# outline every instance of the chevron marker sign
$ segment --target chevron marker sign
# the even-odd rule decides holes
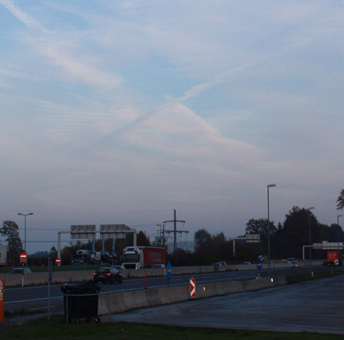
[[[190,297],[192,298],[196,297],[195,283],[195,279],[193,278],[191,278],[190,281]]]

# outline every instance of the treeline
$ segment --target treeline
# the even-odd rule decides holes
[[[268,255],[268,232],[269,228],[267,219],[251,219],[246,223],[245,234],[235,240],[226,238],[222,232],[218,234],[211,235],[207,230],[203,229],[197,231],[194,238],[195,248],[193,252],[189,252],[179,249],[169,258],[177,265],[208,265],[220,261],[225,261],[229,263],[239,263],[245,261],[256,262],[259,255]],[[319,222],[311,210],[294,206],[285,216],[285,221],[276,226],[274,222],[270,220],[270,249],[271,259],[282,259],[290,257],[294,257],[301,260],[303,256],[303,246],[309,246],[309,238],[311,235],[311,244],[324,241],[333,242],[343,242],[344,237],[342,228],[337,224],[326,225]],[[244,240],[246,234],[260,234],[260,243],[249,243]],[[324,251],[312,249],[312,259],[321,259],[325,258]],[[305,257],[309,259],[309,247],[307,247],[305,253]],[[234,250],[234,241],[235,243],[235,253]]]
[[[245,233],[234,240],[225,237],[223,232],[211,235],[206,229],[201,229],[194,233],[194,250],[184,250],[179,248],[173,253],[168,252],[167,259],[174,266],[208,265],[220,261],[225,261],[229,263],[239,263],[245,261],[256,262],[259,255],[268,255],[268,232],[270,228],[270,249],[271,259],[281,259],[291,257],[301,259],[303,255],[303,246],[309,246],[309,239],[311,235],[311,244],[324,241],[333,242],[344,242],[343,229],[335,223],[329,226],[318,222],[316,217],[311,210],[294,206],[285,216],[284,222],[277,225],[271,220],[269,229],[267,219],[250,219],[245,226]],[[17,224],[13,221],[4,221],[0,233],[6,239],[8,251],[7,255],[8,263],[18,265],[20,252],[24,251],[22,242],[20,238]],[[93,249],[93,242],[83,243],[79,241],[70,244],[62,249],[61,254],[62,265],[70,264],[71,257],[78,249]],[[119,257],[126,246],[133,246],[133,234],[127,234],[127,238],[116,240],[115,252]],[[137,246],[163,246],[164,244],[151,243],[145,232],[141,231],[137,234]],[[40,265],[45,265],[47,261],[47,253],[29,255],[29,263],[36,263]],[[249,243],[244,240],[246,234],[260,234],[260,243]],[[312,259],[325,259],[324,251],[312,249]],[[113,252],[113,240],[105,240],[105,251]],[[103,244],[101,240],[97,240],[95,247],[97,251],[103,250]],[[55,260],[58,255],[54,246],[48,254]],[[309,258],[309,247],[305,252],[306,258]],[[344,208],[344,196],[342,205]]]

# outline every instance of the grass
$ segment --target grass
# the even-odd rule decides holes
[[[326,271],[322,272],[315,272],[313,273],[313,277],[310,276],[310,274],[304,275],[306,274],[300,275],[287,277],[287,280],[288,284],[292,284],[301,282],[305,281],[321,279],[323,278],[335,276],[339,275],[343,275],[343,272],[341,271]]]
[[[172,340],[189,340],[193,339],[202,340],[232,339],[239,340],[275,340],[279,339],[288,340],[337,340],[344,338],[342,335],[311,333],[304,332],[300,333],[274,332],[268,332],[245,330],[231,330],[204,328],[191,328],[176,326],[157,325],[133,323],[103,323],[97,324],[93,323],[87,324],[83,322],[82,324],[66,324],[63,317],[55,317],[48,321],[42,319],[21,327],[15,327],[5,328],[1,330],[1,339],[50,340],[76,340],[80,339],[125,340],[157,339]]]
[[[5,310],[4,313],[4,317],[7,319],[13,318],[15,317],[31,315],[35,315],[43,313],[47,313],[46,312],[45,310],[41,310],[29,311],[27,309],[23,308],[19,309],[21,310],[13,311],[9,311]]]

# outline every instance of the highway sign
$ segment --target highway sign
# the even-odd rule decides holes
[[[195,284],[195,280],[196,279],[192,278],[190,280],[190,297],[192,298],[196,297]]]
[[[167,267],[167,271],[168,279],[172,279],[172,277],[173,271],[172,266],[170,262],[168,262]]]
[[[26,262],[27,258],[27,257],[26,253],[21,253],[20,256],[20,262],[22,263]]]

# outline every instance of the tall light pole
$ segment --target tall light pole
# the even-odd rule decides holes
[[[270,224],[269,207],[269,188],[275,187],[277,185],[273,184],[269,184],[268,186],[267,184],[267,200],[268,218],[268,263],[269,273],[269,277],[271,277],[271,270],[270,265],[271,267],[270,252]]]
[[[340,248],[339,250],[339,234],[340,228],[339,221],[339,217],[342,217],[342,215],[337,215],[337,219],[338,231],[338,236],[337,234],[338,240],[338,261],[340,261],[339,252]]]
[[[32,211],[31,213],[24,214],[22,213],[18,213],[18,215],[24,216],[24,227],[25,225],[24,230],[25,230],[24,243],[25,252],[27,252],[26,243],[26,217],[30,215],[33,215]]]
[[[312,214],[311,210],[316,208],[314,207],[309,207],[308,210],[309,227],[309,252],[310,264],[311,276],[313,276],[311,260],[311,225],[310,218]]]

